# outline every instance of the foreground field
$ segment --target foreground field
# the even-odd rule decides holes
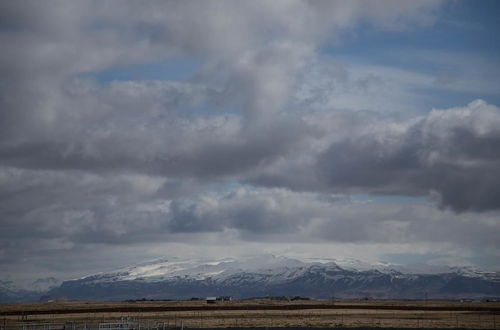
[[[493,329],[500,328],[500,303],[466,303],[441,301],[278,301],[263,299],[253,300],[222,302],[208,305],[205,301],[165,302],[62,302],[0,305],[0,328],[9,329],[26,327],[39,328],[33,325],[51,325],[53,330],[58,325],[74,324],[75,328],[101,324],[115,322],[134,322],[161,328],[177,327],[192,328],[261,327],[369,327],[394,328],[452,328]]]

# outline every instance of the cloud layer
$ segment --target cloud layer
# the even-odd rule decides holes
[[[5,46],[0,54],[0,263],[7,269],[21,269],[22,260],[36,260],[40,269],[57,269],[57,260],[67,260],[76,255],[85,265],[103,265],[83,255],[99,246],[108,246],[115,260],[125,260],[118,247],[137,247],[137,259],[152,252],[154,244],[187,242],[217,245],[225,237],[229,245],[261,244],[376,244],[467,245],[469,251],[498,251],[500,176],[500,108],[481,99],[444,109],[416,109],[411,90],[436,83],[425,75],[412,75],[400,70],[344,63],[323,49],[340,47],[361,26],[385,33],[399,33],[433,26],[443,1],[296,1],[227,1],[48,1],[7,1],[0,3],[0,43]],[[100,79],[98,74],[148,65],[166,71],[163,79]],[[175,79],[165,64],[185,59],[193,67]]]

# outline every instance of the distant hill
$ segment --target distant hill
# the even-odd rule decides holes
[[[40,297],[40,292],[20,289],[16,287],[9,281],[0,281],[0,303],[12,303],[30,301],[38,301]]]
[[[117,270],[113,272],[91,275],[78,279],[66,281],[46,294],[45,299],[55,299],[60,298],[94,300],[157,299],[188,299],[194,297],[219,296],[231,296],[235,298],[244,298],[260,296],[299,296],[317,298],[360,298],[364,297],[402,299],[452,299],[471,298],[476,299],[500,296],[500,272],[486,272],[470,268],[458,268],[421,266],[422,273],[418,273],[418,267],[405,267],[386,264],[369,265],[361,262],[313,261],[305,262],[290,258],[266,255],[260,257],[241,259],[228,259],[209,261],[158,260]]]

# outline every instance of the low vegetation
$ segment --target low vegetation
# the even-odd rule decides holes
[[[182,301],[87,302],[73,301],[59,301],[44,303],[0,305],[0,325],[8,326],[25,324],[83,322],[95,323],[125,320],[162,324],[167,327],[180,326],[191,328],[260,327],[357,327],[418,328],[474,328],[489,329],[500,328],[500,303],[496,302],[407,301],[383,301],[369,300],[365,301],[299,300],[289,301],[285,300],[258,299],[239,301],[219,301],[215,304],[207,304],[204,300]]]

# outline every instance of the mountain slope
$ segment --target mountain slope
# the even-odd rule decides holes
[[[20,289],[16,287],[9,281],[0,281],[0,303],[13,303],[31,301],[38,301],[40,297],[40,293],[39,292]]]
[[[305,296],[317,298],[355,298],[366,297],[404,299],[445,298],[449,299],[464,298],[478,298],[500,296],[500,275],[496,273],[487,273],[466,269],[449,269],[446,273],[429,274],[403,273],[398,268],[387,265],[370,269],[364,265],[362,270],[351,267],[342,268],[333,261],[321,262],[304,262],[284,257],[263,256],[241,260],[227,259],[215,261],[197,261],[159,260],[121,269],[114,272],[97,274],[66,282],[49,292],[47,297],[96,300],[117,300],[145,298],[152,299],[185,299],[196,297],[227,295],[239,298],[262,296]]]

